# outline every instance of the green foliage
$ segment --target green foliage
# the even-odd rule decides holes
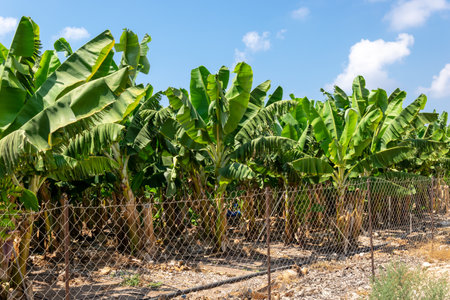
[[[19,216],[19,211],[16,209],[14,204],[10,203],[6,197],[6,193],[2,192],[0,196],[1,197],[0,206],[0,240],[3,241],[7,240],[10,236],[10,232],[14,230],[16,226],[13,220]]]
[[[378,299],[383,300],[395,300],[400,299],[404,300],[415,299],[443,300],[450,296],[450,291],[449,284],[446,277],[439,278],[435,278],[424,270],[409,268],[406,264],[397,262],[389,264],[386,268],[372,283],[372,290],[369,299],[374,300]]]
[[[238,63],[233,72],[222,66],[215,75],[203,66],[191,70],[190,90],[170,88],[163,92],[154,93],[152,85],[143,86],[135,83],[138,73],[149,73],[150,66],[147,56],[151,39],[147,34],[140,40],[133,31],[125,28],[117,44],[110,31],[106,30],[74,52],[64,37],[56,41],[53,49],[40,53],[39,28],[30,18],[23,17],[9,49],[0,44],[0,177],[8,179],[10,187],[2,189],[2,200],[14,199],[27,209],[34,210],[39,208],[36,195],[41,185],[48,177],[62,184],[107,173],[110,178],[108,192],[120,190],[130,203],[134,202],[134,193],[152,195],[158,204],[155,220],[159,218],[162,211],[163,194],[174,197],[187,192],[197,197],[204,193],[214,194],[217,219],[225,207],[221,200],[227,191],[239,185],[260,186],[282,184],[293,186],[303,182],[321,182],[331,178],[336,186],[343,186],[348,179],[374,177],[400,195],[411,195],[418,192],[410,187],[397,185],[391,176],[449,174],[450,133],[447,113],[423,112],[427,97],[422,95],[403,108],[406,92],[397,89],[390,95],[381,89],[369,91],[362,76],[356,76],[349,95],[336,85],[332,94],[322,90],[326,100],[320,101],[291,96],[291,100],[283,100],[283,87],[276,87],[270,95],[271,83],[267,80],[253,88],[253,70],[247,63]],[[305,199],[296,208],[296,215],[305,214],[310,205]],[[190,216],[192,223],[205,217],[192,210]],[[159,103],[164,95],[169,99],[170,107],[164,107]],[[120,64],[115,64],[114,50],[121,53]],[[59,61],[58,52],[63,52],[66,58]]]
[[[121,285],[124,286],[136,287],[141,285],[141,278],[139,273],[133,273],[126,271],[117,271],[111,274],[112,277],[117,277],[122,278],[122,280]]]
[[[162,286],[164,284],[161,282],[152,282],[147,285],[152,289],[156,289],[155,290]]]
[[[54,44],[55,51],[60,52],[64,52],[64,54],[66,57],[72,55],[73,53],[72,49],[70,45],[65,38],[61,37],[63,38],[59,38]]]

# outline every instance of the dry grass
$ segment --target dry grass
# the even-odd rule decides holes
[[[423,257],[425,259],[429,262],[450,262],[450,245],[442,243],[438,241],[433,242],[435,243],[429,242],[421,245],[415,249],[410,250],[411,254]]]
[[[310,268],[315,270],[322,271],[328,271],[326,272],[332,271],[336,271],[345,268],[345,266],[332,261],[318,261],[310,266]]]

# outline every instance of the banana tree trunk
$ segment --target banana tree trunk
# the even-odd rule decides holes
[[[335,234],[337,246],[345,252],[343,253],[347,253],[349,245],[349,231],[350,215],[347,209],[347,206],[345,202],[345,193],[341,191],[338,191],[338,198],[336,208],[336,232]]]
[[[226,205],[225,200],[223,196],[223,192],[219,191],[216,195],[217,216],[216,221],[215,234],[216,250],[221,251],[219,250],[225,251],[227,246],[226,239],[227,241],[226,232],[227,225],[226,212]]]
[[[139,216],[137,211],[136,202],[134,195],[131,189],[129,183],[129,179],[127,175],[122,178],[122,190],[125,200],[125,208],[124,215],[127,225],[127,231],[130,244],[129,245],[130,249],[129,249],[132,254],[134,254],[140,249],[139,220]]]
[[[178,237],[180,233],[179,230],[179,225],[182,223],[178,220],[180,217],[177,208],[178,202],[177,204],[174,197],[164,197],[163,206],[164,210],[165,228],[165,239],[168,243],[174,236]]]
[[[144,224],[145,246],[146,251],[151,255],[155,252],[156,248],[156,239],[154,231],[153,220],[153,203],[149,203],[144,206],[143,212],[144,216],[143,215]]]
[[[123,212],[123,215],[125,219],[125,223],[127,224],[127,232],[129,244],[129,250],[133,255],[141,248],[140,237],[140,220],[139,215],[137,208],[135,196],[131,188],[129,175],[128,168],[128,163],[131,156],[121,153],[119,144],[116,143],[111,146],[113,153],[112,157],[107,153],[104,154],[111,159],[115,160],[119,165],[118,174],[121,180],[120,188],[124,199],[125,199],[125,208]]]
[[[211,213],[211,204],[209,200],[205,195],[206,194],[203,188],[201,181],[197,172],[194,169],[191,175],[193,187],[194,195],[193,199],[194,203],[194,206],[197,206],[201,221],[200,223],[203,230],[203,234],[207,237],[213,237],[214,219],[214,213]]]
[[[40,190],[40,193],[42,197],[43,210],[45,227],[46,241],[45,249],[47,253],[48,252],[54,251],[56,249],[55,244],[55,240],[53,230],[53,221],[51,216],[49,212],[52,211],[51,197],[50,194],[49,188],[47,184],[43,184]]]
[[[336,239],[338,247],[343,250],[344,254],[347,254],[350,249],[356,247],[358,238],[361,230],[364,207],[364,197],[360,191],[360,190],[350,193],[347,191],[347,187],[345,186],[344,171],[339,170],[342,175],[337,182],[337,188],[338,198],[336,208]]]
[[[299,244],[302,245],[306,242],[309,235],[310,224],[309,223],[311,218],[312,212],[312,206],[314,199],[320,199],[320,196],[317,191],[312,192],[308,189],[306,192],[302,191],[299,193],[301,198],[301,210],[300,214],[297,218],[299,219],[299,224],[297,229]],[[317,203],[321,204],[320,200],[317,200]],[[320,217],[316,218],[320,220]]]
[[[297,229],[297,225],[295,221],[295,209],[294,204],[295,200],[296,192],[292,192],[290,196],[289,193],[289,187],[285,185],[284,213],[285,223],[285,244],[290,244],[294,242],[295,237],[295,233]]]
[[[21,275],[25,277],[27,270],[26,266],[27,260],[29,256],[31,237],[32,239],[34,216],[30,215],[25,217],[22,224],[21,228],[22,236],[19,246],[18,260],[18,264],[20,268],[19,270],[21,274],[16,274],[19,276]]]
[[[33,233],[34,215],[31,213],[25,213],[21,223],[18,229],[21,236],[18,246],[18,253],[16,253],[15,261],[11,263],[13,263],[13,267],[12,269],[16,272],[11,272],[11,282],[14,287],[18,289],[22,289],[22,292],[27,295],[26,297],[30,298],[29,292],[30,294],[31,286],[25,280],[27,272],[27,262],[29,255],[30,249],[30,245]],[[45,178],[36,175],[31,176],[28,189],[32,192],[37,195],[39,190],[41,186],[44,182]]]
[[[256,220],[255,214],[254,195],[250,188],[251,187],[248,187],[246,193],[246,197],[245,197],[242,205],[242,209],[243,215],[246,220],[247,224],[247,227],[245,232],[247,237],[251,238],[257,234],[255,226],[255,218]]]
[[[10,279],[11,281],[10,285],[22,298],[27,299],[33,299],[32,287],[30,283],[26,280],[27,270],[27,260],[29,256],[30,243],[32,238],[33,228],[34,216],[30,214],[31,215],[25,215],[20,226],[18,231],[21,235],[21,239],[17,248],[17,251],[13,250],[14,258],[10,263],[10,268],[9,273],[11,277]]]
[[[363,223],[364,207],[364,201],[366,195],[359,190],[358,190],[353,193],[352,198],[353,205],[354,209],[351,213],[351,225],[349,241],[351,247],[356,247],[359,235],[360,235]]]
[[[349,252],[348,251],[350,246],[350,235],[352,224],[352,219],[351,212],[353,211],[353,207],[346,197],[346,189],[344,175],[345,169],[338,167],[337,173],[335,177],[337,194],[336,213],[336,228],[335,237],[337,246],[342,249],[345,254]]]
[[[128,237],[124,219],[121,215],[121,208],[120,204],[123,204],[116,198],[118,198],[116,192],[113,192],[112,195],[113,206],[113,210],[112,215],[114,223],[114,231],[116,235],[117,246],[120,252],[121,251],[125,251],[128,247]]]

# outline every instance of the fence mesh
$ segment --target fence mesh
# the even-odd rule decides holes
[[[81,205],[69,200],[56,208],[46,204],[40,212],[31,212],[4,210],[1,215],[1,236],[2,240],[1,263],[1,299],[66,299],[66,290],[70,290],[70,299],[154,299],[178,296],[226,283],[253,278],[258,275],[267,274],[269,247],[271,271],[302,267],[320,261],[345,259],[356,254],[377,251],[390,252],[416,246],[431,239],[437,228],[450,225],[448,215],[450,204],[448,181],[424,179],[404,180],[371,179],[363,182],[355,182],[338,187],[331,184],[304,185],[279,189],[254,189],[235,191],[224,196],[205,195],[196,199],[189,197],[113,197],[95,200],[98,205]],[[260,285],[267,279],[260,276]],[[267,295],[267,288],[259,291]]]

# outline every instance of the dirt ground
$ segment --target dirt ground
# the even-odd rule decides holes
[[[294,268],[272,274],[272,299],[363,299],[370,294],[371,264],[370,253],[360,253],[346,260],[334,260],[317,262],[303,268]],[[439,244],[439,255],[429,257],[429,243],[422,248],[407,250],[396,250],[391,253],[380,251],[375,252],[376,273],[379,273],[382,268],[393,261],[401,261],[412,267],[421,267],[440,277],[450,278],[450,245]],[[226,285],[213,289],[184,297],[179,297],[176,299],[266,299],[267,283],[267,276],[257,278],[235,284]]]
[[[70,285],[72,299],[164,299],[164,295],[207,284],[219,282],[265,270],[265,247],[247,250],[254,260],[246,259],[245,253],[241,256],[231,255],[224,258],[217,257],[206,260],[191,261],[183,260],[171,260],[164,262],[157,262],[145,257],[138,259],[116,253],[106,253],[92,248],[86,249],[78,249],[71,271]],[[371,265],[370,254],[367,250],[368,237],[362,236],[359,242],[363,247],[356,253],[346,258],[335,253],[314,254],[310,251],[293,246],[286,247],[281,244],[274,244],[271,249],[274,267],[290,265],[294,261],[300,265],[272,273],[272,299],[362,299],[370,293]],[[437,230],[433,244],[422,242],[424,233],[413,233],[405,236],[404,231],[386,231],[375,235],[375,262],[376,274],[387,264],[393,261],[402,261],[413,267],[421,267],[438,276],[450,277],[450,227],[442,227]],[[64,275],[61,257],[43,257],[35,254],[32,258],[33,266],[30,278],[33,282],[35,299],[64,299]],[[267,275],[261,275],[242,281],[223,285],[209,289],[181,295],[174,299],[265,299],[267,294]]]

